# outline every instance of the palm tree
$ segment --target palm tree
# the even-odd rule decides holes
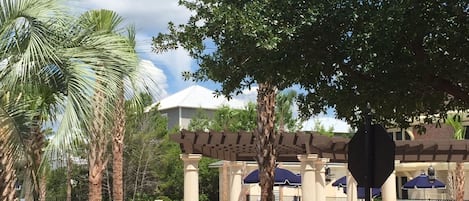
[[[280,132],[284,132],[286,126],[290,131],[295,130],[296,126],[297,128],[297,123],[295,119],[293,118],[293,114],[292,107],[296,98],[297,94],[295,90],[289,90],[289,91],[281,93],[279,93],[276,97],[276,108],[275,108],[277,123],[276,121],[276,126],[278,126],[279,133]]]
[[[120,50],[116,51],[115,50],[107,52],[109,54],[96,60],[92,70],[96,72],[96,77],[101,77],[114,78],[108,82],[103,82],[100,80],[96,80],[92,102],[93,114],[91,115],[92,123],[89,129],[90,134],[89,147],[89,200],[102,200],[102,184],[103,172],[106,168],[108,160],[106,156],[106,152],[109,138],[104,127],[109,126],[108,119],[112,119],[112,114],[117,108],[118,112],[122,112],[118,106],[114,106],[113,103],[123,104],[123,86],[122,75],[129,74],[132,68],[136,66],[137,58],[132,46],[126,38],[119,34],[120,25],[123,19],[114,12],[107,10],[97,10],[95,11],[89,11],[85,13],[80,17],[79,24],[83,29],[84,33],[100,36],[111,36],[119,39],[118,44],[122,45]],[[116,118],[116,121],[122,121],[122,118]],[[125,116],[125,113],[120,114]]]
[[[42,76],[49,73],[43,67],[60,63],[55,52],[57,45],[57,39],[55,31],[56,25],[61,24],[62,18],[57,16],[61,16],[62,10],[54,0],[18,0],[18,1],[6,0],[0,1],[2,13],[0,17],[0,33],[2,53],[0,53],[0,60],[2,61],[0,77],[1,85],[5,94],[20,99],[31,109],[39,109],[40,101],[47,100],[46,96],[42,96],[43,99],[37,99],[33,94],[39,94],[41,88],[45,85],[52,83],[50,77],[48,79]],[[6,159],[19,156],[14,154],[26,154],[28,163],[27,174],[30,175],[29,180],[32,185],[30,187],[35,189],[39,188],[36,175],[42,155],[43,139],[43,135],[40,128],[45,117],[51,117],[39,111],[34,117],[27,119],[29,126],[21,129],[14,132],[9,132],[10,135],[15,135],[4,139],[6,144],[13,143],[18,143],[10,146],[3,146],[2,149],[11,149],[1,151]],[[4,173],[14,176],[14,170],[8,168]],[[10,196],[5,196],[5,200],[14,199]],[[19,142],[11,139],[18,138],[23,139]],[[60,79],[54,81],[55,84],[60,83]],[[35,102],[29,101],[24,101],[23,99],[35,100]],[[52,85],[49,89],[55,89]],[[17,149],[20,147],[24,149]]]
[[[15,191],[15,184],[17,179],[16,175],[16,171],[14,167],[16,158],[22,150],[24,141],[21,136],[25,135],[24,131],[26,131],[28,126],[28,119],[30,119],[30,114],[26,109],[26,104],[22,100],[8,92],[0,89],[0,201],[10,201],[14,200],[16,196]]]
[[[101,31],[95,31],[100,24],[92,24],[85,20],[81,20],[76,23],[56,17],[62,13],[54,0],[6,0],[1,2],[1,8],[3,12],[0,19],[2,41],[0,45],[4,51],[0,56],[2,60],[1,82],[2,88],[9,90],[16,95],[25,90],[23,86],[32,87],[44,81],[42,86],[52,83],[60,83],[59,87],[50,87],[52,96],[45,96],[56,98],[53,107],[57,108],[58,112],[52,111],[46,116],[39,114],[33,119],[36,124],[31,124],[27,131],[32,131],[29,136],[38,139],[44,139],[40,128],[46,119],[55,121],[59,113],[64,116],[60,120],[57,132],[47,150],[47,156],[62,155],[64,151],[72,150],[73,142],[77,139],[86,140],[85,130],[91,126],[90,118],[93,110],[90,106],[92,102],[91,95],[95,94],[106,94],[109,99],[114,97],[115,88],[111,85],[107,86],[99,85],[99,83],[116,83],[122,70],[119,66],[125,66],[133,62],[134,57],[127,57],[129,50],[129,45],[123,37]],[[30,140],[34,145],[34,149],[30,151],[30,157],[36,167],[41,158],[42,140]],[[31,170],[34,189],[38,192],[37,177],[37,170]],[[39,88],[31,87],[32,94],[41,95]],[[17,152],[5,150],[2,154],[9,153],[5,158],[13,158],[12,154]],[[102,106],[112,106],[111,100],[100,104]],[[3,146],[2,149],[11,149],[11,146]],[[38,96],[32,95],[31,100]],[[106,69],[101,68],[106,63]],[[13,139],[9,137],[3,140]]]
[[[464,185],[465,181],[464,170],[464,163],[462,162],[456,162],[455,177],[456,181],[455,182],[456,201],[460,201],[464,200]],[[454,130],[454,136],[453,134],[454,139],[459,140],[464,140],[465,138],[465,129],[466,129],[462,124],[460,118],[460,114],[454,114],[456,115],[450,116],[446,119],[446,123],[451,126]]]
[[[140,97],[136,94],[149,94],[153,97],[159,96],[159,90],[160,92],[159,84],[153,80],[153,76],[155,75],[153,67],[148,65],[145,60],[134,66],[129,66],[127,73],[121,72],[121,82],[119,82],[117,102],[115,104],[114,121],[112,135],[112,148],[113,162],[112,166],[113,174],[113,201],[120,201],[124,200],[123,172],[124,144],[125,128],[126,122],[125,103],[126,93],[128,98],[132,98],[132,102],[131,106],[138,107],[137,111],[141,111],[143,105],[141,104]],[[131,52],[135,53],[135,28],[131,25],[127,30],[127,36],[133,51]]]

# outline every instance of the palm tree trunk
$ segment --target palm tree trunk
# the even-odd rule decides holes
[[[66,201],[71,201],[72,199],[72,186],[71,182],[72,178],[72,163],[70,155],[67,155],[67,172],[66,177],[67,181],[66,182],[67,187],[66,192]]]
[[[45,173],[43,172],[39,180],[39,201],[46,201],[47,185],[47,178]]]
[[[257,110],[258,115],[257,120],[257,126],[256,139],[257,159],[260,175],[261,197],[261,201],[273,201],[274,199],[273,189],[276,158],[276,149],[275,142],[276,134],[274,129],[275,113],[275,106],[276,88],[269,83],[261,83],[258,90],[257,101],[258,105]]]
[[[23,180],[24,196],[24,200],[27,201],[33,201],[35,200],[34,193],[34,180],[33,182],[34,173],[30,171],[27,171],[25,175],[24,182]],[[28,169],[31,167],[27,167]]]
[[[29,174],[27,180],[25,187],[26,187],[25,200],[30,201],[38,200],[45,201],[46,191],[46,178],[44,170],[40,170],[42,160],[44,141],[44,133],[40,131],[40,126],[34,126],[31,130],[30,136],[26,141],[28,145],[27,146],[28,161],[27,170]],[[35,117],[36,122],[40,122],[40,117]],[[42,175],[39,178],[38,174]]]
[[[45,168],[40,168],[41,166],[43,154],[44,140],[45,137],[43,132],[40,131],[40,127],[37,127],[33,132],[33,138],[31,142],[31,146],[32,152],[34,159],[33,171],[35,171],[38,173],[35,175],[39,175],[41,176],[37,178],[39,181],[37,185],[37,188],[38,192],[34,194],[39,196],[39,201],[46,201],[46,194],[47,188],[46,190],[47,184]]]
[[[16,171],[14,167],[14,154],[12,149],[8,145],[7,141],[7,137],[8,133],[3,130],[7,128],[2,128],[3,124],[0,124],[0,201],[11,201],[15,200],[16,195],[15,193]]]
[[[113,148],[113,167],[112,165],[113,173],[113,201],[123,201],[123,153],[124,145],[125,123],[126,123],[125,118],[124,92],[121,88],[120,89],[118,100],[116,104],[116,116],[114,121],[113,142],[112,146]]]
[[[104,123],[105,119],[104,112],[105,96],[103,92],[99,90],[99,86],[93,98],[94,109],[93,120],[91,129],[90,134],[91,134],[90,138],[89,163],[89,201],[102,201],[102,186],[103,172],[106,168],[107,160],[105,160],[105,156],[107,144],[107,139],[104,132]],[[103,85],[98,81],[97,86]]]
[[[463,201],[464,199],[464,183],[465,178],[464,171],[464,163],[462,162],[457,162],[456,164],[456,168],[455,172],[456,176],[456,183],[455,181],[456,187],[456,201]]]

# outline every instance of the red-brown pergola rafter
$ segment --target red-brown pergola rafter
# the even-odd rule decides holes
[[[171,139],[179,144],[183,153],[188,154],[201,154],[205,156],[222,160],[237,161],[254,161],[256,156],[255,143],[255,135],[251,132],[192,132],[185,130],[171,135]],[[347,162],[348,143],[349,139],[341,137],[329,137],[313,132],[296,132],[294,133],[279,133],[276,142],[278,156],[277,161],[281,162],[298,161],[297,155],[306,154],[317,154],[322,158],[330,158],[330,162]],[[434,141],[426,140],[402,141],[396,141],[395,159],[404,162],[469,162],[469,140],[454,140],[450,139],[444,140],[439,139]]]

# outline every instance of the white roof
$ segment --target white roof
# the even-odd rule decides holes
[[[230,108],[241,109],[245,107],[246,103],[242,101],[234,99],[229,100],[223,96],[215,97],[214,91],[208,89],[198,85],[194,85],[163,99],[159,103],[160,103],[159,110],[163,110],[180,107],[191,108],[217,109],[223,106],[229,106]],[[158,102],[151,105],[147,110],[157,105]]]

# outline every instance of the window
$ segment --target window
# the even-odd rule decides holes
[[[464,139],[467,139],[465,140],[469,139],[469,126],[465,126],[465,134]]]
[[[397,141],[408,140],[412,140],[411,132],[407,131],[403,129],[399,129],[401,130],[393,131],[388,132],[389,136],[394,140]]]

